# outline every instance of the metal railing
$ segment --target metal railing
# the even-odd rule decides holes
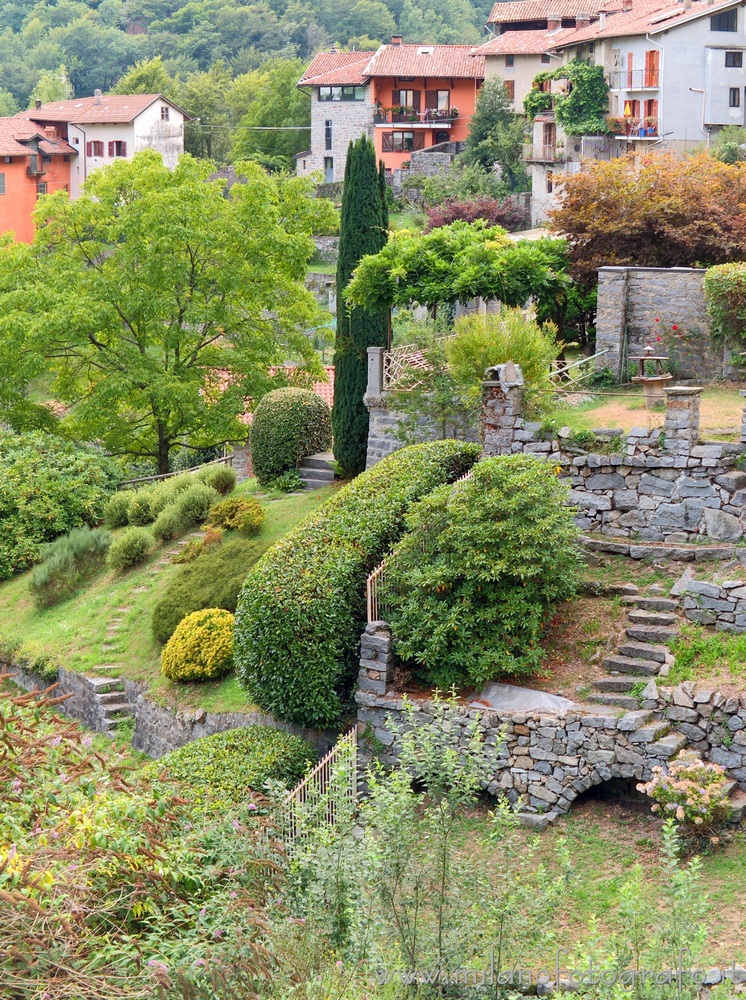
[[[532,144],[523,146],[523,159],[530,162],[548,162],[553,163],[566,161],[566,154],[564,147],[559,147],[555,145]]]
[[[396,558],[397,550],[395,549],[385,558],[374,569],[368,576],[366,583],[366,596],[367,618],[368,623],[386,620],[385,614],[391,610],[391,605],[387,604],[381,593],[382,588],[385,583],[386,571],[387,567],[391,565]],[[473,468],[453,482],[452,487],[473,478]]]
[[[233,455],[228,455],[204,464],[186,469],[147,477],[142,477],[124,481],[119,483],[117,490],[126,489],[138,486],[145,483],[155,482],[175,477],[184,473],[191,473],[195,474],[204,469],[214,465],[233,465]]]
[[[613,71],[608,76],[610,90],[634,90],[655,89],[659,88],[659,70],[655,68],[639,69]]]
[[[403,380],[406,384],[402,387],[410,390],[418,387],[425,380],[417,378],[417,371],[427,372],[432,370],[432,365],[427,357],[428,348],[420,348],[412,344],[408,344],[393,348],[383,354],[383,362],[382,389],[387,390],[397,388]],[[451,339],[451,335],[436,339],[436,344],[442,344]]]
[[[659,136],[659,122],[658,118],[636,117],[607,118],[607,123],[616,137],[633,137],[650,138]]]
[[[358,757],[357,730],[353,726],[313,769],[288,795],[283,804],[283,833],[287,852],[291,855],[311,837],[315,830],[323,826],[332,826],[346,817],[351,818],[356,810],[358,798]]]
[[[374,124],[391,124],[430,125],[448,128],[460,116],[457,109],[440,110],[430,109],[419,111],[412,108],[402,108],[397,110],[391,109],[378,111],[374,115]]]

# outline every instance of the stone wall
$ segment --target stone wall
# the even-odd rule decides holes
[[[314,236],[315,252],[314,256],[319,260],[327,262],[336,262],[339,252],[339,236]]]
[[[711,328],[705,305],[703,286],[705,269],[671,268],[601,267],[599,271],[596,344],[597,353],[605,349],[606,354],[595,361],[598,368],[609,367],[621,382],[628,381],[628,359],[641,353],[646,344],[650,343],[671,359],[669,367],[678,377],[700,379],[729,376],[734,373],[730,360],[731,352],[721,344],[713,343],[710,334]]]
[[[92,678],[60,667],[58,673],[58,679],[53,693],[53,697],[68,696],[66,700],[58,706],[56,710],[82,723],[88,728],[94,731],[109,734],[110,730],[102,710],[102,705],[96,694],[96,683],[101,678]],[[44,691],[53,683],[32,672],[26,671],[11,664],[6,665],[16,685],[27,691]]]
[[[547,440],[541,439],[540,425],[521,418],[523,377],[519,367],[510,363],[489,369],[483,387],[483,451],[485,455],[528,453],[539,455],[560,468],[560,476],[569,482],[571,502],[578,508],[577,524],[584,530],[622,538],[677,544],[703,540],[740,542],[746,530],[746,474],[736,468],[737,459],[746,452],[744,443],[719,442],[699,443],[699,388],[677,386],[666,390],[667,407],[663,427],[635,428],[622,439],[612,431],[600,431],[598,441],[605,451],[573,447],[572,433],[566,427]]]
[[[319,88],[313,87],[311,97],[311,130],[310,149],[296,156],[296,170],[299,175],[306,175],[313,172],[321,172],[325,179],[332,182],[343,182],[348,145],[363,135],[373,138],[373,106],[369,83],[366,87],[365,99],[361,101],[318,101]],[[327,148],[326,121],[331,121],[331,148]],[[332,177],[326,177],[325,162],[328,158],[332,160]]]
[[[727,580],[720,583],[692,580],[687,580],[683,595],[684,613],[689,620],[705,625],[714,625],[716,630],[735,633],[746,633],[746,580]]]
[[[746,788],[746,696],[731,699],[711,690],[698,690],[689,682],[674,688],[659,687],[652,678],[641,696],[641,709],[620,715],[614,713],[600,714],[575,705],[557,714],[536,711],[500,712],[464,705],[460,710],[463,728],[479,717],[487,747],[494,747],[493,770],[484,788],[493,795],[504,792],[513,803],[520,803],[529,824],[533,813],[537,821],[568,811],[574,799],[593,785],[613,778],[649,780],[653,766],[664,766],[685,747],[724,767],[740,788]],[[403,696],[391,689],[394,660],[390,630],[384,621],[369,624],[361,639],[361,664],[356,698],[358,705],[358,731],[363,747],[370,747],[373,736],[384,748],[379,755],[386,764],[395,762],[397,754],[396,738],[384,724],[389,716],[399,728],[404,728]],[[412,697],[418,725],[428,725],[441,709],[428,698]]]

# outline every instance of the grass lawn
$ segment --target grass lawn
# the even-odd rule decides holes
[[[665,410],[649,411],[645,408],[641,389],[635,388],[617,390],[621,395],[598,395],[587,399],[587,394],[577,394],[575,398],[582,400],[573,405],[562,403],[552,409],[550,416],[558,426],[569,426],[575,431],[592,430],[596,428],[617,428],[627,432],[634,427],[647,427],[651,429],[664,426]],[[736,439],[740,431],[741,415],[745,399],[739,395],[740,385],[705,387],[701,398],[700,425],[703,437],[708,436],[707,432],[727,429]],[[720,440],[724,435],[717,435]]]
[[[247,709],[246,696],[233,676],[219,682],[174,685],[160,674],[160,646],[151,634],[150,622],[154,603],[164,586],[182,567],[177,564],[157,565],[165,550],[159,547],[146,563],[122,575],[104,569],[73,597],[50,608],[37,610],[28,589],[29,573],[23,574],[0,584],[0,632],[52,654],[68,669],[85,672],[104,664],[117,665],[113,673],[147,683],[156,700],[177,702],[184,707],[203,707],[210,711],[233,711]],[[335,486],[296,494],[258,493],[256,480],[248,480],[231,495],[256,494],[265,507],[266,519],[259,538],[270,545],[289,531],[294,525],[334,492]],[[107,636],[107,625],[115,617],[122,620],[114,636]]]
[[[418,232],[423,231],[426,220],[426,215],[421,211],[413,208],[403,211],[390,213],[389,224],[390,230],[412,229]]]
[[[312,258],[308,265],[308,272],[313,273],[329,275],[336,275],[337,262]]]

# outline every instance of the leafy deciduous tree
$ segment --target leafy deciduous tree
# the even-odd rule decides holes
[[[496,162],[501,168],[503,177],[512,191],[526,186],[527,177],[522,157],[522,146],[524,138],[525,120],[513,112],[504,82],[499,76],[487,80],[481,88],[471,123],[466,146],[467,161],[477,163],[489,171]]]

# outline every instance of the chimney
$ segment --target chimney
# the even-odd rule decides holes
[[[632,9],[632,0],[622,0],[622,12],[630,12]]]
[[[394,34],[391,38],[391,44],[397,46],[402,44],[403,36],[400,34]]]
[[[547,31],[554,31],[559,30],[562,26],[561,14],[557,12],[550,12],[547,16]]]
[[[99,105],[101,102],[102,91],[99,89],[94,89],[94,104]]]
[[[606,25],[606,12],[602,10],[599,14],[599,30],[604,30]]]
[[[42,106],[42,102],[38,97],[35,101],[35,108],[39,110]]]
[[[56,126],[45,126],[42,131],[45,136],[50,139],[55,139],[59,138],[58,132]]]
[[[691,9],[692,4],[692,0],[683,0],[683,3],[684,9],[688,10]]]
[[[580,13],[580,12],[576,14],[576,28],[584,28],[590,25],[591,18],[589,13]]]

